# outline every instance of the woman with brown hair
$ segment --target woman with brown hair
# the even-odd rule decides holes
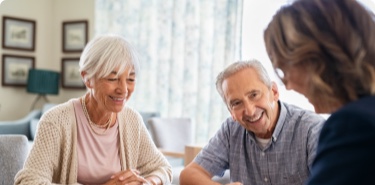
[[[281,8],[275,15],[265,31],[264,38],[268,54],[276,71],[288,89],[292,89],[306,96],[314,106],[316,112],[332,114],[321,131],[316,158],[313,164],[312,173],[308,184],[330,185],[339,184],[368,184],[373,183],[373,168],[375,164],[375,61],[375,30],[374,15],[356,1],[352,0],[301,0]]]

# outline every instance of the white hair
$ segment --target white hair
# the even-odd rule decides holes
[[[216,88],[225,103],[225,96],[222,88],[222,84],[225,79],[231,76],[244,69],[251,68],[255,69],[256,72],[261,81],[268,87],[271,88],[272,84],[272,83],[268,74],[266,70],[260,62],[254,59],[246,61],[240,61],[233,63],[227,67],[221,72],[218,75],[216,81]]]
[[[97,79],[102,78],[109,75],[114,69],[119,68],[117,72],[118,75],[124,72],[127,66],[131,66],[135,68],[134,69],[137,76],[139,72],[139,63],[137,55],[135,50],[127,40],[121,36],[117,35],[110,35],[101,35],[97,36],[90,41],[85,47],[80,58],[79,64],[80,72],[85,71],[86,73],[85,81],[92,78]]]

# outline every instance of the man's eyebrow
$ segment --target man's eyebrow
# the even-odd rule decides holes
[[[261,91],[257,89],[253,89],[255,90],[252,90],[246,93],[246,94],[250,94],[262,92]]]

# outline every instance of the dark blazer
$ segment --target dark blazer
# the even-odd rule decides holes
[[[375,96],[366,97],[354,102],[348,104],[341,108],[336,112],[332,114],[323,127],[320,136],[315,160],[312,167],[312,172],[309,180],[308,181],[308,185],[364,185],[375,184]]]

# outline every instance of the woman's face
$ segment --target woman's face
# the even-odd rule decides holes
[[[286,69],[282,70],[283,71],[283,75],[282,80],[284,82],[286,89],[295,91],[302,94],[308,98],[308,90],[307,86],[308,80],[306,72],[302,67],[295,66],[291,66]]]
[[[332,112],[332,106],[330,106],[328,101],[325,101],[327,97],[318,95],[311,92],[311,86],[314,84],[311,84],[309,76],[310,76],[309,71],[304,67],[306,66],[298,65],[292,65],[285,69],[281,69],[283,73],[282,81],[283,81],[287,90],[293,90],[305,96],[314,107],[316,113],[328,113]]]
[[[93,81],[89,84],[91,89],[92,94],[98,105],[98,109],[103,109],[107,111],[114,112],[120,112],[127,101],[128,101],[134,90],[136,77],[135,71],[133,67],[128,67],[122,74],[118,74],[118,68],[113,71],[107,76],[103,78],[92,80]]]

